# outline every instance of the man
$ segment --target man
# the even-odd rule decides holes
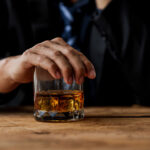
[[[0,70],[1,76],[0,83],[1,101],[5,102],[14,99],[15,103],[21,104],[23,99],[32,101],[28,94],[33,90],[28,88],[28,85],[20,85],[26,83],[30,83],[33,79],[34,66],[39,66],[49,71],[52,76],[57,79],[64,77],[65,82],[71,84],[73,79],[72,76],[75,75],[75,79],[78,84],[83,83],[85,77],[93,79],[96,75],[93,65],[82,53],[83,53],[91,59],[95,66],[98,76],[95,81],[89,81],[85,82],[85,88],[86,96],[89,98],[86,102],[87,105],[112,104],[131,104],[148,96],[146,92],[141,87],[147,88],[143,82],[143,78],[141,68],[137,67],[141,62],[144,63],[139,57],[141,52],[145,50],[142,45],[146,45],[146,40],[141,41],[139,47],[137,47],[138,38],[132,41],[136,35],[137,30],[142,37],[147,38],[147,36],[144,31],[145,29],[139,20],[132,22],[130,15],[135,15],[130,12],[130,6],[132,9],[132,4],[125,0],[121,2],[115,0],[112,2],[109,0],[97,0],[96,3],[87,0],[81,1],[44,1],[31,0],[15,1],[8,0],[6,1],[1,1],[1,16],[2,20],[0,27],[2,37],[1,44],[2,52],[1,56],[5,59],[0,60]],[[139,23],[139,27],[129,35],[130,31],[130,22],[134,27],[137,22]],[[117,27],[122,33],[116,32]],[[127,100],[129,96],[133,101]],[[138,53],[134,50],[138,48],[138,51]],[[62,38],[55,38],[53,37],[64,37]],[[134,49],[128,54],[128,51]],[[134,57],[131,55],[138,54]],[[8,56],[14,56],[12,57],[5,58]],[[117,16],[119,12],[121,16]],[[24,94],[26,91],[28,95]],[[74,49],[75,47],[78,51]]]

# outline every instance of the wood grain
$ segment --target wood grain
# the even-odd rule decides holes
[[[35,150],[73,150],[120,150],[150,150],[150,107],[90,107],[85,109],[86,116],[84,120],[76,122],[62,123],[44,123],[35,121],[33,117],[33,112],[31,107],[23,107],[25,108],[5,109],[0,109],[0,150],[24,150],[28,149]]]

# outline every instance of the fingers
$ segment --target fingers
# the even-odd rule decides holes
[[[31,50],[33,52],[41,56],[41,55],[47,57],[51,60],[55,62],[55,63],[58,67],[60,69],[62,76],[63,74],[64,80],[65,82],[69,84],[71,84],[73,81],[73,70],[71,65],[68,61],[66,57],[59,51],[56,50],[52,48],[44,47],[46,46],[40,46],[42,47],[38,46],[37,48],[37,45],[35,50],[35,48]]]
[[[53,77],[57,79],[61,77],[61,74],[63,77],[65,82],[69,84],[71,84],[73,81],[74,76],[76,81],[79,84],[83,83],[85,75],[86,76],[91,79],[95,78],[96,75],[94,67],[90,61],[80,52],[79,52],[70,46],[61,38],[56,38],[50,41],[45,41],[41,43],[36,45],[30,49],[26,51],[23,55],[25,58],[26,65],[28,64],[29,65],[39,66],[44,69],[48,71]]]
[[[53,42],[57,43],[56,48],[57,46],[57,49],[61,51],[68,59],[72,65],[76,73],[76,81],[78,77],[79,80],[81,78],[79,77],[83,75],[83,74],[88,77],[88,78],[93,79],[96,77],[96,73],[93,65],[87,58],[86,56],[74,49],[66,43],[65,42],[62,38],[56,38],[52,40]],[[78,67],[79,66],[81,67]]]
[[[63,75],[64,79],[65,82],[71,84],[73,81],[73,70],[71,65],[63,54],[59,51],[54,50],[50,52],[47,50],[47,56],[54,61],[55,61],[55,62],[59,68],[60,68]]]
[[[67,46],[68,45],[61,37],[57,37],[51,40],[51,41],[59,45]]]
[[[53,49],[53,50],[54,51],[50,51],[53,52],[50,54],[49,57],[51,57],[54,55],[52,53],[53,53],[57,52],[59,52],[64,56],[66,57],[68,62],[72,67],[73,68],[76,82],[79,84],[83,83],[84,79],[84,77],[86,70],[84,65],[78,54],[74,49],[67,45],[63,46],[59,44],[56,45],[53,44],[49,45],[49,48]],[[47,54],[50,53],[48,50],[47,53]],[[60,60],[60,57],[57,59]],[[54,49],[58,49],[56,50],[54,50]],[[57,60],[56,58],[55,61]]]
[[[82,54],[80,54],[80,57],[86,68],[86,74],[85,74],[88,78],[93,79],[96,77],[96,72],[94,67],[92,63]]]
[[[64,48],[64,50],[62,50],[62,52],[67,58],[72,66],[74,70],[75,75],[75,79],[78,84],[83,83],[84,79],[84,76],[86,72],[86,69],[82,61],[79,56],[74,50],[69,48],[67,49]]]
[[[60,70],[59,69],[55,63],[56,62],[54,62],[48,58],[42,55],[38,55],[34,53],[33,53],[30,51],[26,51],[23,55],[23,57],[25,64],[26,67],[34,66],[38,66],[48,71],[54,78],[59,79],[61,76]]]

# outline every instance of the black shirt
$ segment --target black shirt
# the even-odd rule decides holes
[[[85,83],[85,91],[86,105],[130,105],[134,103],[144,104],[148,104],[150,96],[149,92],[150,88],[150,83],[149,76],[150,78],[148,63],[149,65],[149,45],[148,30],[144,18],[140,17],[141,13],[139,13],[138,7],[133,3],[136,1],[121,0],[123,1],[114,0],[101,14],[93,18],[92,15],[95,10],[95,4],[92,2],[84,7],[82,15],[78,19],[80,20],[76,28],[79,44],[82,51],[95,65],[97,73],[97,77],[94,81],[88,80]],[[0,57],[3,58],[20,54],[35,44],[61,35],[63,30],[62,23],[58,6],[59,0],[51,1],[46,0],[42,1],[32,0],[25,0],[21,1],[13,0],[0,0],[0,17],[1,21],[0,25],[1,47]],[[32,82],[31,84],[21,85],[15,90],[8,94],[1,94],[0,97],[1,103],[9,101],[13,102],[14,100],[16,105],[21,104],[28,104],[33,102],[33,95]]]

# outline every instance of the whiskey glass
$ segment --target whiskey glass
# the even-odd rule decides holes
[[[34,78],[34,116],[36,120],[41,121],[76,121],[84,118],[84,100],[83,85],[82,85],[77,84],[74,80],[72,84],[68,84],[64,82],[63,78],[59,79],[55,79],[45,70],[39,67],[35,67]]]

